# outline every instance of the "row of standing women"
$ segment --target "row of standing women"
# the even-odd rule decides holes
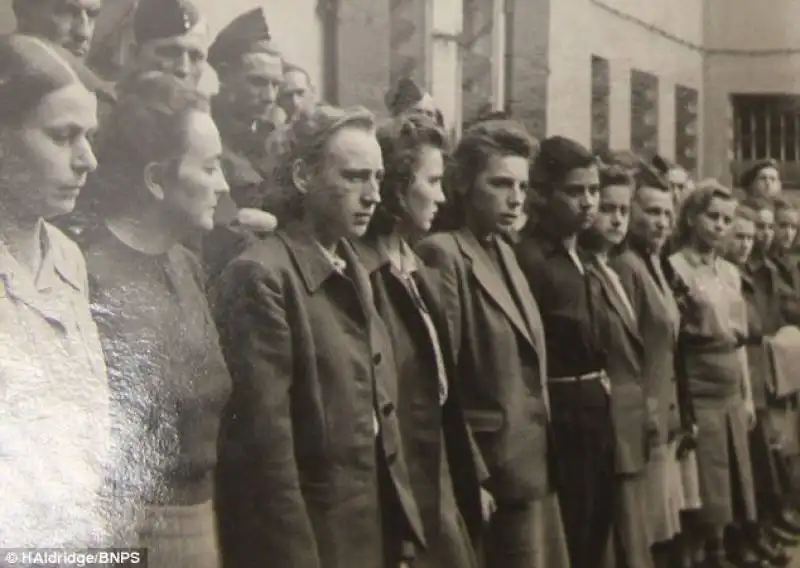
[[[574,141],[554,136],[538,147],[518,123],[501,119],[481,121],[466,131],[453,153],[444,195],[446,137],[432,120],[408,115],[379,128],[369,111],[321,106],[289,126],[275,183],[293,202],[279,231],[243,252],[212,282],[182,242],[213,228],[216,201],[229,189],[220,167],[222,147],[206,98],[178,79],[154,72],[129,79],[91,149],[89,138],[98,121],[90,74],[68,54],[37,39],[17,35],[0,41],[0,104],[2,115],[2,362],[3,383],[2,439],[3,546],[147,546],[151,566],[434,567],[646,567],[655,563],[704,561],[706,566],[727,566],[722,532],[740,520],[749,544],[727,555],[755,563],[756,516],[746,423],[756,417],[743,341],[748,324],[737,269],[716,255],[734,219],[736,203],[723,188],[699,189],[688,197],[679,220],[677,247],[665,263],[661,254],[675,222],[673,195],[648,166],[599,168],[593,155]],[[94,226],[80,235],[81,250],[46,220],[69,212],[90,172],[103,188]],[[686,509],[698,509],[699,537],[682,556],[673,544]],[[525,230],[513,237],[533,181],[538,199]],[[426,236],[442,207],[452,208],[452,227]]]

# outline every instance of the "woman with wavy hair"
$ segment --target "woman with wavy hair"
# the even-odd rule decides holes
[[[681,365],[686,375],[698,430],[697,453],[701,506],[699,518],[706,555],[706,565],[713,567],[729,567],[731,560],[741,565],[758,566],[760,561],[744,539],[732,539],[732,548],[725,554],[724,535],[735,524],[747,527],[755,518],[755,501],[748,443],[748,430],[754,426],[755,414],[746,353],[743,341],[747,334],[747,311],[741,288],[741,276],[736,266],[721,258],[735,215],[737,203],[729,189],[717,183],[708,183],[701,186],[685,198],[677,223],[676,250],[669,258],[670,278],[681,312]]]
[[[108,183],[98,202],[99,225],[80,236],[87,258],[95,317],[101,333],[114,399],[114,433],[119,452],[114,471],[117,513],[134,533],[126,536],[130,544],[149,548],[149,564],[157,568],[215,568],[220,566],[212,495],[221,415],[230,393],[230,380],[204,291],[204,279],[197,258],[181,244],[194,231],[210,231],[218,198],[229,189],[220,167],[221,146],[218,132],[209,113],[207,100],[198,90],[169,75],[155,72],[137,76],[120,87],[120,98],[100,133],[100,174]]]
[[[451,194],[459,214],[457,229],[425,238],[417,245],[417,253],[432,270],[447,325],[448,348],[455,362],[456,386],[466,417],[489,475],[484,484],[496,501],[497,509],[489,523],[486,545],[486,565],[513,568],[555,568],[569,565],[559,507],[550,474],[552,462],[548,397],[545,385],[547,367],[543,329],[539,309],[512,250],[504,237],[519,219],[528,187],[528,169],[536,149],[533,140],[519,123],[508,120],[486,120],[467,130],[454,152]]]
[[[435,292],[433,277],[413,250],[411,245],[427,233],[444,199],[442,187],[446,147],[445,134],[432,120],[421,114],[397,118],[377,130],[385,167],[380,189],[381,200],[365,237],[354,244],[360,260],[369,273],[375,304],[391,336],[398,377],[398,416],[412,487],[421,513],[428,547],[415,559],[414,566],[468,568],[478,566],[472,540],[477,544],[482,532],[480,477],[472,447],[459,398],[451,379],[455,374],[452,355],[448,349],[446,321]],[[490,507],[490,496],[484,491],[486,506]]]

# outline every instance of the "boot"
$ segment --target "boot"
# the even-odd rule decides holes
[[[799,541],[797,537],[781,529],[774,524],[769,524],[764,530],[768,537],[777,543],[786,546],[795,546]]]
[[[738,526],[728,526],[725,532],[725,536],[724,543],[727,554],[727,558],[732,564],[738,568],[769,568],[770,565],[768,561],[764,560],[756,553],[751,545],[751,538],[746,529]]]
[[[739,568],[737,564],[730,562],[725,552],[723,544],[721,540],[713,539],[706,543],[705,563],[703,563],[702,568]]]
[[[788,532],[795,535],[800,535],[800,513],[791,508],[785,508],[780,513],[777,520],[778,524]]]

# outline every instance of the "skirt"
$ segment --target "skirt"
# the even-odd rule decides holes
[[[645,473],[633,475],[619,475],[619,486],[617,490],[617,499],[614,505],[614,526],[609,544],[606,548],[604,567],[611,568],[622,566],[633,568],[650,568],[654,566],[650,547],[652,542],[649,524],[647,496],[648,492],[648,480]]]
[[[681,512],[699,509],[701,505],[697,464],[695,452],[690,452],[680,461],[677,457],[678,441],[673,441],[652,450],[646,472],[648,525],[651,544],[661,543],[670,541],[682,531],[681,520]]]
[[[221,564],[213,505],[210,500],[202,504],[186,506],[147,506],[144,516],[138,527],[139,539],[139,546],[147,549],[147,567],[152,568],[220,568]]]
[[[510,504],[500,504],[491,521],[486,546],[485,568],[571,568],[559,502],[556,494],[552,493],[542,498],[528,503]]]
[[[751,461],[749,449],[749,438],[742,396],[734,395],[723,398],[695,398],[695,408],[698,430],[698,442],[697,455],[700,484],[700,494],[703,505],[700,514],[700,519],[704,524],[715,527],[725,526],[735,521],[751,521],[756,519],[755,500]]]

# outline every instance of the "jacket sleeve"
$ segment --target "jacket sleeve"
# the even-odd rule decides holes
[[[438,288],[439,296],[442,300],[448,327],[448,337],[451,343],[451,352],[457,364],[462,341],[461,333],[462,327],[462,311],[460,275],[464,271],[459,266],[457,258],[457,251],[449,249],[442,241],[447,235],[441,234],[425,240],[417,244],[416,251],[427,267],[431,269],[432,280]],[[466,427],[479,481],[483,484],[490,478],[489,471],[468,424]]]
[[[217,493],[221,508],[220,521],[221,542],[225,556],[235,557],[244,550],[270,565],[304,568],[320,568],[320,560],[311,524],[300,488],[299,474],[294,452],[291,393],[294,380],[293,341],[286,296],[280,275],[269,274],[259,263],[238,259],[225,272],[219,282],[215,313],[223,347],[233,379],[233,395],[223,432],[220,463],[221,475]],[[245,556],[230,565],[249,566],[256,561]]]

